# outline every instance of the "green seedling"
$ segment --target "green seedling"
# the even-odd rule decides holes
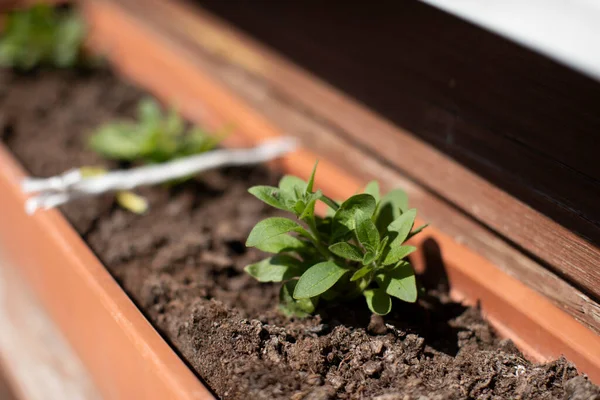
[[[381,315],[391,312],[392,296],[407,302],[416,302],[418,292],[414,271],[406,257],[417,249],[404,243],[409,239],[420,232],[426,225],[413,229],[417,210],[408,208],[407,195],[401,190],[394,190],[381,197],[378,183],[374,181],[368,184],[363,193],[357,194],[340,203],[331,199],[318,190],[313,191],[316,165],[308,182],[294,176],[283,176],[278,187],[256,186],[249,189],[250,193],[272,207],[294,213],[296,220],[279,217],[268,218],[258,223],[249,234],[246,245],[275,255],[259,262],[245,267],[246,272],[261,282],[282,282],[279,308],[287,315],[304,316],[314,312],[318,303],[348,300],[363,295],[371,312]],[[317,201],[325,203],[329,209],[324,218],[315,214],[315,205]]]
[[[89,143],[92,149],[106,158],[122,161],[150,163],[158,163],[205,152],[214,149],[222,139],[218,136],[211,136],[199,127],[194,127],[187,129],[186,124],[176,111],[172,109],[165,115],[156,101],[147,97],[139,102],[137,121],[118,121],[109,123],[100,127],[91,137]]]
[[[85,36],[85,27],[82,19],[71,10],[60,10],[45,4],[38,4],[28,9],[11,11],[7,16],[3,35],[0,41],[0,66],[13,68],[21,70],[29,70],[39,66],[62,67],[73,67],[84,59],[83,54],[83,44]]]
[[[213,150],[219,143],[224,135],[210,135],[198,127],[187,128],[185,122],[173,108],[165,115],[156,101],[147,97],[138,103],[138,118],[134,121],[118,121],[109,123],[100,127],[91,136],[89,142],[90,147],[105,158],[132,163],[160,163]],[[123,207],[138,214],[146,211],[148,207],[146,199],[128,191],[116,193],[117,202]],[[180,179],[169,184],[176,184],[184,182],[192,177]]]

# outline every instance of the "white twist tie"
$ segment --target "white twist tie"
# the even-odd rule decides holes
[[[98,195],[103,193],[133,189],[137,187],[157,184],[195,175],[206,170],[229,166],[251,165],[269,161],[294,150],[297,146],[297,140],[290,137],[285,137],[266,141],[252,148],[242,149],[220,149],[159,164],[147,165],[125,170],[110,171],[102,175],[84,178],[78,169],[70,170],[60,175],[48,178],[26,178],[20,183],[24,193],[37,193],[37,195],[27,200],[24,208],[28,214],[32,214],[39,208],[48,209],[56,207],[76,199]]]

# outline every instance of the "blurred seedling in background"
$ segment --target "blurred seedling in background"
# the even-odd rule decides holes
[[[199,127],[188,127],[176,110],[172,109],[165,114],[158,103],[154,99],[146,98],[141,100],[138,106],[137,120],[130,121],[126,120],[111,122],[99,127],[91,137],[89,143],[92,149],[107,159],[131,162],[158,163],[208,151],[214,149],[222,139],[222,135],[212,136]]]
[[[130,163],[137,163],[148,164],[161,163],[213,150],[223,138],[225,134],[211,135],[199,127],[188,127],[179,114],[173,108],[164,114],[159,104],[154,99],[146,98],[140,101],[136,120],[125,120],[110,122],[98,128],[91,136],[89,142],[90,148],[107,159]],[[117,192],[117,201],[123,207],[138,214],[146,211],[148,207],[146,199],[131,192]],[[82,167],[82,173],[91,176],[96,176],[106,173],[105,169],[93,167]],[[193,177],[189,177],[170,182],[170,184],[181,183]]]
[[[253,186],[248,192],[272,207],[290,212],[296,216],[297,221],[280,217],[272,217],[259,222],[250,232],[246,245],[275,255],[246,267],[245,271],[261,282],[282,282],[279,307],[286,315],[303,316],[313,313],[320,301],[342,301],[352,299],[362,295],[371,311],[382,316],[392,311],[391,296],[407,302],[416,302],[418,293],[414,270],[406,257],[417,249],[404,243],[427,226],[414,229],[416,209],[409,209],[406,194],[401,190],[394,190],[381,197],[378,184],[375,180],[367,186],[364,193],[355,195],[340,203],[328,198],[319,190],[313,190],[316,165],[308,183],[297,177],[288,175],[282,178],[278,187],[264,186]],[[324,202],[332,211],[321,217],[315,214],[316,201]]]
[[[85,63],[98,60],[86,56],[83,45],[86,33],[85,25],[82,18],[72,10],[56,8],[47,4],[39,4],[27,9],[14,10],[8,13],[4,22],[2,37],[0,41],[0,66],[26,71],[38,67],[56,67],[63,68],[79,66]]]
[[[34,195],[26,201],[25,208],[28,213],[33,213],[38,209],[50,209],[75,200],[114,191],[119,205],[136,213],[143,213],[149,208],[146,199],[131,192],[132,188],[163,183],[170,185],[181,183],[204,171],[225,166],[251,165],[271,160],[295,149],[298,141],[287,137],[269,140],[247,149],[214,149],[226,134],[210,135],[198,127],[189,127],[173,108],[164,115],[157,102],[151,99],[144,99],[139,103],[137,120],[112,122],[102,126],[92,135],[89,146],[105,158],[125,163],[126,169],[110,171],[103,167],[87,166],[70,170],[56,176],[44,178],[26,177],[22,183],[23,192]],[[0,67],[8,67],[20,71],[27,71],[42,67],[61,68],[98,66],[101,59],[87,52],[84,45],[86,30],[83,19],[70,8],[39,4],[27,9],[20,9],[9,12],[3,22],[0,43]]]

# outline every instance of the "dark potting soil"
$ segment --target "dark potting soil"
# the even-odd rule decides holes
[[[498,338],[476,308],[466,308],[450,300],[440,287],[430,290],[415,305],[396,303],[389,317],[372,317],[362,301],[321,310],[319,315],[302,320],[287,320],[277,312],[278,285],[260,284],[245,274],[242,267],[264,256],[243,244],[254,223],[274,213],[245,191],[253,184],[274,184],[279,176],[261,167],[217,170],[174,188],[156,187],[138,191],[150,200],[151,210],[141,217],[118,208],[110,195],[63,206],[62,211],[144,313],[218,396],[228,399],[454,399],[600,399],[600,391],[563,358],[540,366],[528,362],[509,341]],[[113,118],[131,116],[142,93],[106,72],[82,73],[45,71],[27,75],[0,72],[0,137],[34,176],[50,176],[72,167],[103,164],[113,167],[85,148],[85,138],[94,127]]]

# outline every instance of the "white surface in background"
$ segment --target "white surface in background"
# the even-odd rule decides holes
[[[508,38],[582,72],[600,81],[600,0],[421,0],[425,2]]]

